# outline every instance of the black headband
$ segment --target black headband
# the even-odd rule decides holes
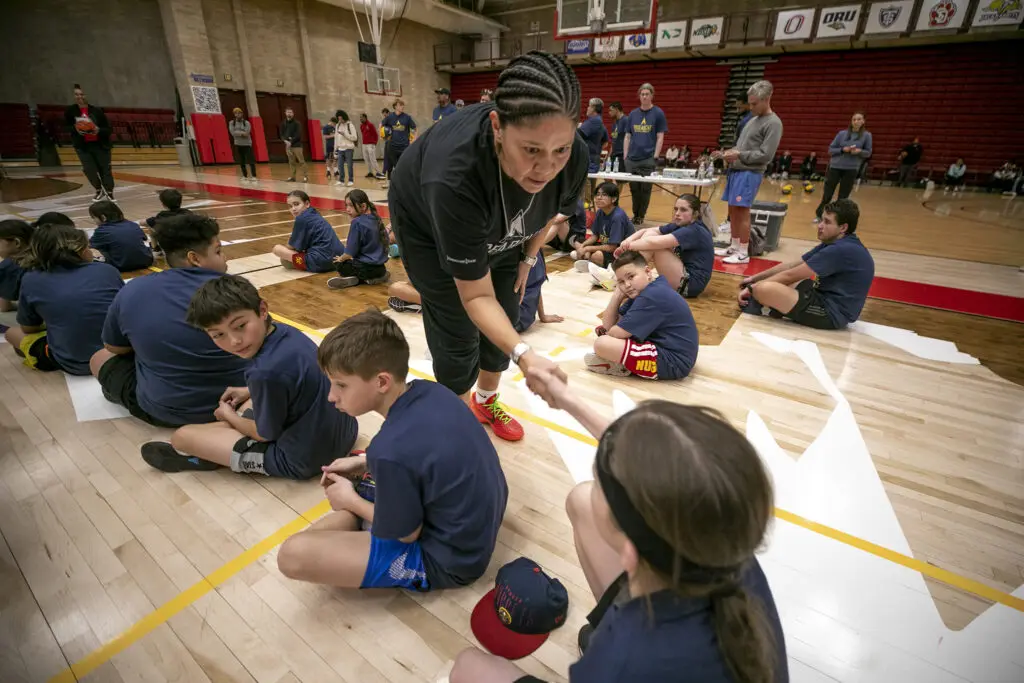
[[[639,555],[655,569],[672,578],[673,583],[714,584],[736,578],[742,565],[718,568],[701,566],[685,558],[651,528],[632,502],[627,491],[611,472],[607,460],[608,445],[615,436],[606,432],[599,445],[595,461],[597,478],[615,521],[626,536],[636,547]]]

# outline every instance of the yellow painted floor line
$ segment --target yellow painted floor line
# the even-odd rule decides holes
[[[246,568],[275,547],[329,511],[329,503],[324,500],[185,590],[134,624],[129,629],[50,679],[48,683],[71,683],[87,675],[176,615],[193,603]],[[976,581],[806,518],[777,507],[774,512],[777,518],[904,567],[964,591],[1024,613],[1024,600]],[[593,446],[598,442],[592,437],[516,408],[505,406],[507,411],[519,418]],[[275,313],[273,318],[320,339],[326,336],[317,330]],[[410,373],[422,379],[433,380],[431,375],[410,368]]]

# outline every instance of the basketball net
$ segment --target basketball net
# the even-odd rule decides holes
[[[601,59],[607,61],[613,61],[617,58],[619,51],[619,46],[620,36],[599,36],[595,41],[595,48],[596,56]]]

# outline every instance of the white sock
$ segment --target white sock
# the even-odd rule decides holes
[[[482,404],[486,403],[489,399],[497,393],[496,391],[488,391],[477,388],[474,394],[474,398],[477,403]]]
[[[741,243],[737,242],[736,250],[742,255],[747,256],[748,254],[748,249],[749,243]]]
[[[738,251],[741,249],[741,244],[739,238],[733,237],[731,240],[731,249]]]

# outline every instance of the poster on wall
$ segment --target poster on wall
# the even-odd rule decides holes
[[[972,27],[1007,26],[1019,24],[1024,18],[1024,9],[1022,0],[981,0],[974,17]]]
[[[810,38],[814,22],[815,8],[782,11],[778,13],[774,38],[775,42],[790,40],[805,40]]]
[[[908,29],[909,23],[915,0],[897,0],[888,2],[876,2],[871,4],[869,11],[866,25],[863,34],[902,33]]]
[[[574,39],[566,41],[565,51],[567,55],[586,55],[590,53],[590,39]]]
[[[958,29],[963,25],[969,0],[924,0],[920,10],[916,30],[921,31]]]
[[[850,36],[855,34],[860,18],[861,4],[822,8],[820,15],[816,35],[817,39],[825,39]]]
[[[688,20],[659,23],[657,27],[658,31],[655,45],[658,49],[677,48],[681,48],[685,47],[687,34]]]
[[[724,20],[724,16],[694,19],[690,31],[689,46],[702,45],[719,45],[722,39]]]
[[[624,36],[624,51],[646,51],[651,48],[652,38],[652,33],[639,33],[635,34],[628,34]]]

